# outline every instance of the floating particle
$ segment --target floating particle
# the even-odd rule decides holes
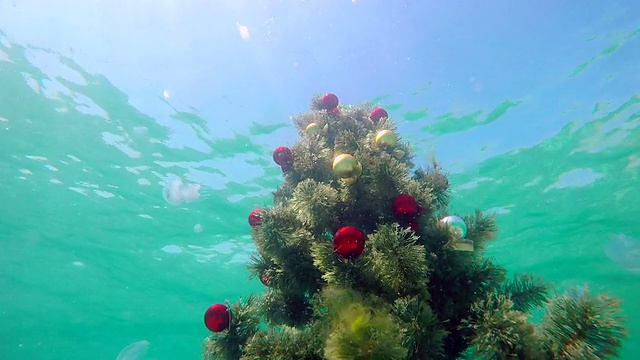
[[[240,35],[243,40],[248,40],[250,36],[249,33],[248,27],[241,24],[237,22],[236,25],[238,31]]]
[[[198,233],[202,232],[203,228],[201,224],[196,224],[194,227],[194,232]]]

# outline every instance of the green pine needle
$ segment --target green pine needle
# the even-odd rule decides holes
[[[421,301],[417,296],[410,298],[401,298],[395,301],[394,306],[394,313],[402,322],[405,335],[405,344],[409,351],[409,358],[414,359],[433,359],[442,358],[444,354],[444,340],[448,334],[440,325],[437,317],[426,301]]]
[[[513,309],[521,311],[528,312],[537,307],[541,306],[547,302],[547,295],[550,289],[541,279],[529,274],[517,274],[515,277],[504,282],[501,286],[498,292],[509,297],[514,302]]]
[[[600,359],[617,356],[623,340],[628,336],[623,324],[626,319],[620,315],[620,301],[604,294],[594,296],[590,294],[588,288],[572,288],[563,295],[551,300],[541,326],[543,333],[556,351],[557,357],[563,359],[574,359],[577,354],[581,354],[579,358],[592,359]]]
[[[309,296],[305,294],[295,293],[286,293],[277,289],[269,289],[262,299],[261,304],[260,312],[263,318],[273,325],[278,325],[301,326],[311,319],[313,311]]]
[[[310,228],[320,230],[330,226],[336,212],[338,203],[338,192],[330,186],[325,184],[319,183],[311,179],[307,179],[300,182],[294,191],[290,205],[300,222]]]
[[[428,275],[427,259],[424,247],[416,244],[418,238],[407,228],[401,228],[398,224],[380,226],[377,231],[368,237],[367,245],[371,250],[367,255],[371,273],[383,289],[393,298],[406,295],[423,293],[426,288]]]
[[[477,250],[482,250],[484,247],[484,243],[489,240],[494,239],[497,228],[495,216],[482,213],[480,210],[476,210],[474,214],[462,216],[467,226],[467,234],[465,238],[473,241]]]
[[[260,321],[257,298],[253,296],[249,296],[246,300],[241,301],[233,306],[231,310],[231,324],[228,330],[224,332],[211,334],[205,341],[205,349],[203,353],[203,360],[215,360],[220,359],[220,355],[224,360],[236,360],[242,355],[242,347],[256,332]]]
[[[462,321],[461,326],[471,328],[473,332],[472,344],[476,358],[487,359],[506,359],[510,358],[523,359],[542,359],[542,349],[540,339],[536,336],[535,327],[528,320],[527,314],[513,309],[513,301],[504,295],[490,295],[485,299],[474,303],[471,308],[471,317]]]
[[[339,308],[333,320],[329,335],[326,341],[324,356],[328,360],[405,360],[408,351],[403,345],[403,336],[398,322],[383,308],[371,306],[362,301],[354,301]]]
[[[243,354],[240,360],[286,359],[313,360],[322,360],[321,352],[322,344],[315,335],[313,327],[308,327],[300,329],[287,326],[284,326],[278,329],[264,330],[257,333],[248,343],[243,350]]]
[[[450,199],[449,183],[447,177],[440,169],[438,165],[434,162],[434,165],[425,169],[421,168],[417,169],[414,173],[414,179],[431,189],[436,201],[436,207],[440,210],[444,210],[448,206]]]

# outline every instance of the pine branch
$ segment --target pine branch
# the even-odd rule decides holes
[[[529,322],[525,313],[513,309],[513,302],[508,297],[501,295],[490,295],[485,299],[472,304],[470,317],[461,322],[461,326],[471,329],[473,335],[471,343],[476,357],[489,360],[498,359],[540,359],[544,358],[540,339],[536,336],[535,327]]]
[[[312,179],[306,179],[299,183],[294,192],[290,205],[299,221],[311,229],[315,229],[316,232],[321,231],[330,226],[337,210],[338,201],[338,192],[328,185],[316,182]]]
[[[328,288],[323,297],[327,310],[327,319],[329,323],[329,331],[325,346],[324,356],[328,360],[351,360],[386,359],[395,360],[405,359],[408,351],[404,345],[404,338],[399,323],[390,313],[390,309],[384,302],[372,295],[364,297],[355,292],[346,289]]]
[[[260,226],[253,228],[252,232],[254,241],[258,247],[258,251],[270,257],[278,257],[287,246],[288,240],[296,230],[300,228],[299,223],[296,218],[294,213],[289,209],[284,206],[274,206],[273,208],[261,210],[262,222]]]
[[[448,334],[440,325],[437,316],[424,300],[420,300],[416,297],[410,298],[402,298],[395,301],[394,306],[394,314],[399,318],[402,323],[403,329],[405,336],[405,345],[408,349],[410,359],[421,360],[443,358],[444,354],[444,340]]]
[[[304,139],[292,147],[295,159],[293,169],[287,172],[285,179],[287,183],[296,184],[306,179],[312,179],[319,183],[328,183],[332,180],[333,176],[332,172],[326,170],[331,168],[334,156],[333,152],[326,146],[326,139],[322,138],[315,137]]]
[[[492,292],[502,284],[505,280],[507,272],[504,268],[500,266],[490,259],[481,258],[476,260],[472,263],[471,267],[466,270],[468,281],[467,291],[478,294],[478,298]]]
[[[428,187],[431,188],[436,201],[436,207],[441,211],[447,208],[450,200],[449,182],[447,177],[434,163],[434,167],[422,168],[417,169],[414,173],[414,179]]]
[[[264,275],[266,275],[269,277],[274,277],[272,273],[275,269],[275,263],[264,257],[259,254],[254,254],[250,256],[250,262],[246,266],[250,273],[250,278],[259,278]]]
[[[336,254],[333,249],[333,245],[329,242],[317,242],[312,245],[311,251],[315,265],[322,275],[322,279],[325,284],[342,286],[375,293],[384,293],[384,289],[375,282],[375,276],[369,272],[370,267],[367,263],[371,250],[367,245],[359,258],[352,260],[343,259]]]
[[[212,333],[205,341],[205,349],[203,353],[203,360],[219,360],[221,355],[224,360],[235,360],[239,359],[242,353],[242,346],[256,333],[260,320],[258,302],[254,296],[250,296],[245,301],[241,301],[233,306],[230,328],[224,333]]]
[[[581,354],[580,358],[600,359],[618,356],[622,342],[628,335],[623,325],[625,318],[620,315],[620,302],[605,294],[592,296],[586,288],[572,288],[564,294],[551,300],[541,326],[542,331],[558,359],[574,359],[576,354]]]
[[[513,309],[529,313],[534,308],[541,306],[547,302],[547,295],[550,289],[541,279],[529,274],[518,274],[514,277],[504,282],[497,291],[500,294],[507,296],[512,300],[514,304]]]
[[[291,182],[285,182],[279,186],[273,193],[273,201],[275,206],[281,206],[286,204],[290,200],[293,195],[293,192],[296,186]]]
[[[478,259],[465,253],[448,251],[441,254],[434,260],[433,271],[430,276],[428,287],[431,295],[431,307],[442,322],[443,328],[449,333],[445,341],[446,358],[457,358],[469,345],[470,337],[472,333],[466,328],[459,326],[461,321],[467,317],[472,303],[484,298],[503,282],[506,271],[488,259]]]
[[[401,193],[408,194],[415,198],[422,207],[422,212],[423,218],[434,211],[437,207],[437,195],[434,195],[433,190],[428,186],[415,180],[411,180],[401,189]]]
[[[269,289],[261,300],[260,308],[261,316],[270,323],[274,325],[279,325],[300,326],[311,319],[312,313],[312,306],[310,302],[310,298],[307,294],[293,293],[286,293],[276,289]]]
[[[363,301],[354,301],[336,309],[336,315],[333,319],[328,337],[326,342],[324,355],[327,360],[358,360],[379,359],[400,360],[406,358],[407,351],[399,324],[385,307],[372,306]]]
[[[304,135],[304,131],[309,124],[313,123],[317,123],[323,126],[328,118],[326,112],[316,111],[309,111],[311,112],[300,113],[291,117],[292,124],[294,124],[300,135]],[[322,106],[320,96],[312,100],[310,108],[313,110],[321,110]],[[314,108],[314,103],[321,107],[319,108]]]
[[[477,209],[474,214],[462,216],[467,227],[467,234],[465,238],[473,241],[476,252],[482,252],[486,241],[494,239],[497,228],[495,216],[491,215],[486,215]]]
[[[402,190],[409,181],[408,170],[407,166],[386,153],[383,153],[363,159],[363,179],[368,185],[369,190],[378,197],[382,199],[392,199],[399,194],[403,192]],[[385,210],[384,207],[379,210]]]
[[[373,275],[380,286],[392,300],[399,296],[425,294],[428,276],[427,258],[424,247],[416,244],[417,238],[408,228],[402,228],[397,224],[380,226],[375,233],[369,235],[367,244],[371,250],[367,255],[367,264],[370,268],[369,273]]]
[[[287,326],[284,326],[279,329],[264,330],[259,332],[249,341],[244,349],[241,360],[285,359],[316,360],[323,360],[322,353],[322,343],[318,337],[313,327],[307,327],[300,329]]]

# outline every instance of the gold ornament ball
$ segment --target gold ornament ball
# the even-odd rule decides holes
[[[362,174],[362,166],[360,162],[356,161],[356,165],[354,171],[353,176],[347,178],[343,178],[343,180],[346,184],[351,185],[357,182]]]
[[[310,123],[305,129],[305,133],[308,135],[313,135],[319,133],[321,129],[318,123],[312,122],[314,123]]]
[[[357,162],[355,158],[351,155],[347,154],[341,154],[334,159],[333,164],[333,171],[335,175],[341,178],[348,178],[353,177],[355,173],[357,168]]]
[[[342,179],[346,185],[351,185],[355,184],[358,180],[358,178],[356,177],[353,177],[349,178]]]
[[[393,132],[390,130],[382,130],[377,133],[375,140],[376,144],[380,146],[394,146],[396,145],[398,140],[398,136]]]
[[[356,161],[356,165],[354,171],[354,176],[358,178],[362,175],[362,166],[360,162]]]

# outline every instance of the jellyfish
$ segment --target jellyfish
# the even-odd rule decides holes
[[[605,253],[610,259],[630,272],[636,273],[640,273],[640,241],[627,236],[623,234],[618,234],[610,236],[610,241],[605,248]]]
[[[181,193],[183,201],[187,203],[192,202],[200,198],[200,192],[199,192],[201,188],[200,185],[196,184],[186,184],[181,188]]]
[[[121,350],[116,359],[117,360],[140,360],[146,353],[150,344],[150,342],[146,340],[143,340],[130,344]]]
[[[201,187],[197,184],[184,184],[180,179],[176,179],[167,185],[163,190],[163,196],[166,201],[172,205],[177,206],[183,203],[189,203],[199,199],[200,195],[200,191]]]

